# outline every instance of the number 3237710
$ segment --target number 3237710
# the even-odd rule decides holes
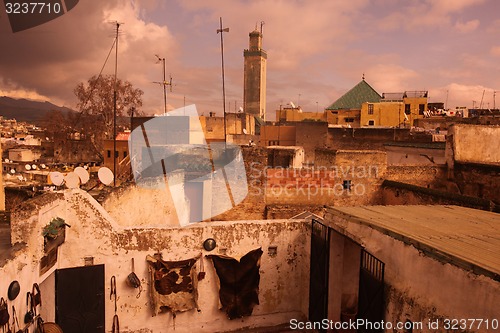
[[[495,330],[499,328],[499,319],[443,319],[444,329],[449,330],[455,330],[459,329],[461,330],[484,329],[495,329]]]
[[[23,3],[15,2],[5,2],[6,14],[58,14],[62,12],[61,4],[56,2],[57,3],[33,2],[21,2]]]

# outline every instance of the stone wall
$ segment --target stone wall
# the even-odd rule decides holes
[[[392,165],[387,167],[387,171],[385,177],[385,179],[431,188],[441,188],[440,184],[446,181],[446,166],[420,166]]]
[[[461,193],[468,196],[472,196],[493,201],[497,204],[500,204],[500,166],[463,163],[456,163],[453,172],[453,180],[457,185]]]

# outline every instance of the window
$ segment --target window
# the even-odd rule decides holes
[[[352,183],[351,180],[344,180],[343,182],[343,186],[342,184],[344,190],[351,190]]]
[[[374,120],[369,120],[368,123],[369,126],[374,126],[375,124]]]
[[[368,114],[371,115],[374,113],[374,105],[372,104],[368,104]]]
[[[411,104],[405,104],[405,114],[410,115],[411,113]]]
[[[127,151],[124,151],[123,154],[123,158],[126,158],[128,154]]]
[[[109,150],[107,150],[107,157],[110,158],[111,156],[111,151]]]
[[[354,122],[354,118],[350,118],[346,117],[345,119],[344,117],[344,121],[347,123],[352,122]]]
[[[419,115],[424,115],[425,108],[425,104],[419,104]]]
[[[117,151],[116,150],[114,156],[115,154],[115,158],[118,158],[119,156],[119,152]]]

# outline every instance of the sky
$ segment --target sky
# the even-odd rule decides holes
[[[165,58],[167,76],[172,75],[172,91],[167,94],[169,109],[195,104],[199,113],[207,115],[210,110],[222,115],[221,50],[219,28],[220,16],[229,32],[223,34],[227,111],[234,112],[243,104],[243,50],[248,47],[249,33],[263,22],[263,47],[267,52],[267,119],[274,120],[274,110],[292,101],[308,112],[321,111],[358,83],[363,77],[378,93],[429,90],[429,102],[444,102],[448,108],[462,106],[492,108],[494,103],[494,91],[500,90],[500,2],[496,0],[207,0],[108,0],[104,1],[80,0],[77,6],[61,17],[36,27],[13,34],[0,2],[0,96],[46,100],[58,105],[76,108],[77,101],[73,91],[76,85],[99,73],[113,44],[115,21],[121,22],[118,49],[118,76],[144,91],[142,111],[147,114],[163,113],[163,91],[160,85],[152,82],[163,80],[163,69],[154,54]],[[112,56],[104,68],[103,74],[114,74],[115,62]],[[500,106],[500,92],[496,92],[496,108]]]

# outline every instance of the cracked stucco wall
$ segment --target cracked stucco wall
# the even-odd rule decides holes
[[[291,318],[304,318],[308,311],[310,234],[310,223],[302,220],[235,221],[198,223],[182,228],[156,225],[155,221],[148,221],[137,227],[121,225],[86,192],[75,189],[56,194],[19,215],[13,227],[13,238],[28,245],[1,269],[2,284],[8,286],[8,280],[22,274],[22,285],[30,288],[33,282],[46,283],[44,297],[51,298],[50,286],[54,284],[51,277],[55,269],[83,266],[85,256],[92,256],[95,264],[105,264],[105,287],[106,331],[110,330],[114,313],[114,303],[109,300],[110,287],[109,282],[112,275],[117,276],[118,312],[121,330],[127,332],[170,332],[175,328],[176,332],[220,332],[249,327],[272,326],[288,322]],[[164,260],[181,260],[195,257],[201,253],[206,277],[199,282],[199,312],[195,310],[177,314],[175,320],[170,313],[163,313],[153,318],[148,292],[149,280],[145,257],[161,251]],[[224,254],[237,258],[258,247],[264,251],[261,259],[260,304],[254,307],[253,316],[231,321],[219,309],[217,279],[212,263],[203,256],[209,254]],[[72,228],[66,228],[66,241],[60,246],[58,260],[55,267],[42,276],[38,276],[38,264],[43,252],[42,228],[55,216],[63,217]],[[138,290],[126,286],[126,277],[132,271],[131,261],[133,257],[135,261],[135,272],[141,280],[144,290],[137,299]],[[203,240],[212,237],[218,242],[215,251],[209,252],[202,249]],[[54,320],[54,311],[45,309],[46,320]],[[24,313],[23,301],[19,301],[19,313]],[[277,247],[277,254],[269,253],[269,247]]]

